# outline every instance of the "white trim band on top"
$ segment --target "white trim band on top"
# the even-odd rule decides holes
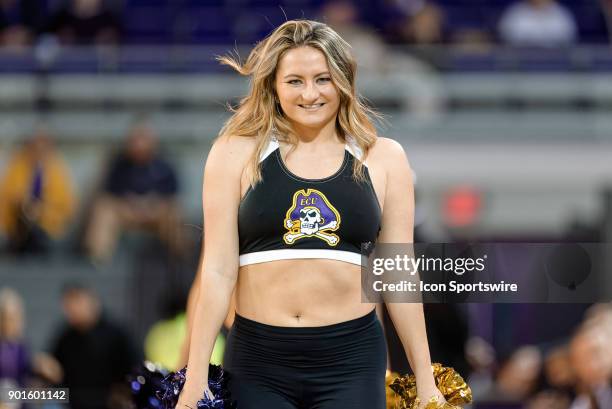
[[[363,162],[363,152],[352,136],[348,135],[346,136],[346,140],[345,149],[350,153],[357,159],[362,162]],[[367,168],[367,166],[364,162],[364,166],[366,166]]]
[[[331,259],[345,262],[362,266],[361,265],[362,254],[348,251],[320,249],[280,249],[274,250],[262,251],[244,254],[239,256],[239,265],[241,266],[280,260],[295,259]]]
[[[259,160],[260,163],[264,160],[273,152],[277,149],[279,148],[279,144],[276,138],[274,136],[269,142],[266,148],[261,154]]]
[[[345,149],[360,161],[363,161],[363,152],[356,142],[353,137],[347,135],[346,140]],[[264,160],[273,152],[280,147],[278,140],[275,136],[272,136],[265,150],[261,152],[259,160],[260,164]],[[364,166],[368,167],[367,165],[364,161]]]

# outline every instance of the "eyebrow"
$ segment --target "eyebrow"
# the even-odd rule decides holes
[[[283,79],[285,79],[289,77],[295,76],[296,77],[300,77],[301,79],[301,75],[291,73],[284,76]],[[317,77],[323,75],[329,75],[331,74],[327,71],[314,75]]]

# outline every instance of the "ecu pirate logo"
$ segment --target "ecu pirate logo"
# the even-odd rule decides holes
[[[286,213],[284,221],[284,227],[289,231],[283,235],[283,240],[288,244],[293,244],[295,241],[305,237],[316,237],[326,242],[331,246],[336,246],[339,241],[339,237],[335,234],[330,232],[336,231],[340,227],[341,219],[339,213],[328,200],[323,193],[315,189],[302,189],[294,193],[291,207]]]

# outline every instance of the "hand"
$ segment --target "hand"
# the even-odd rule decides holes
[[[34,372],[38,374],[45,379],[54,384],[59,384],[62,380],[64,375],[63,370],[61,366],[58,361],[56,361],[54,357],[45,353],[38,353],[34,355],[32,364]]]
[[[417,385],[418,398],[420,402],[419,405],[419,409],[425,409],[430,402],[431,398],[433,397],[437,398],[438,405],[442,405],[446,403],[445,398],[436,386],[434,382],[430,384],[425,386]]]
[[[180,395],[175,409],[197,409],[197,402],[202,399],[206,396],[208,399],[212,400],[215,398],[208,386],[208,382],[206,382],[203,393],[201,393],[192,389],[188,389],[184,387]]]

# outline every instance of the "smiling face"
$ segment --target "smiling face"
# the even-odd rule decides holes
[[[339,92],[333,83],[325,55],[320,51],[311,47],[305,46],[288,50],[280,60],[277,68],[275,82],[276,92],[283,112],[298,132],[300,128],[320,129],[326,126],[334,126],[340,103]]]

